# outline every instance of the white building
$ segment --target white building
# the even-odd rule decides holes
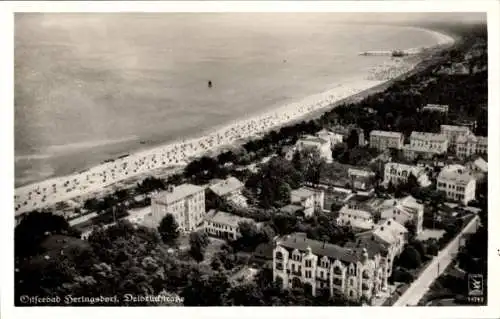
[[[392,219],[402,225],[406,225],[407,222],[410,222],[414,225],[416,234],[417,235],[421,233],[423,229],[423,223],[424,205],[411,196],[408,196],[401,199],[390,199],[385,201],[382,205],[380,210],[381,218],[387,220]]]
[[[482,158],[480,157],[473,161],[474,162],[469,163],[468,168],[472,170],[474,172],[485,174],[488,172],[488,163]]]
[[[224,239],[234,240],[238,239],[241,235],[239,228],[239,223],[244,222],[254,223],[254,220],[249,218],[245,218],[238,216],[226,212],[211,210],[206,214],[204,221],[204,228],[205,232],[212,236]]]
[[[410,137],[410,144],[404,145],[402,149],[405,158],[412,160],[419,156],[425,159],[431,158],[435,155],[442,154],[446,153],[448,148],[448,141],[446,136],[442,134],[438,134],[425,132],[421,132],[413,131]]]
[[[467,158],[476,154],[486,154],[488,150],[488,144],[487,137],[476,136],[472,133],[466,136],[459,136],[456,141],[456,153],[457,157],[462,158]]]
[[[291,191],[290,196],[290,202],[293,204],[299,205],[303,208],[304,214],[307,218],[313,215],[315,211],[322,212],[324,207],[324,191],[320,189],[315,189],[307,187],[304,187]]]
[[[371,171],[366,170],[349,168],[348,171],[348,177],[350,181],[351,179],[353,186],[353,188],[359,190],[366,191],[373,187],[373,185],[372,181],[375,176],[375,173]]]
[[[447,125],[441,125],[441,134],[444,134],[447,138],[449,146],[455,146],[458,138],[467,136],[471,134],[471,132],[469,128],[465,126]]]
[[[217,196],[223,198],[236,205],[242,207],[248,207],[247,200],[242,194],[242,191],[245,185],[235,177],[229,177],[224,180],[218,180],[207,188],[211,191],[211,192]]]
[[[407,182],[409,176],[412,174],[416,177],[417,181],[421,187],[428,187],[431,183],[427,174],[425,168],[417,166],[392,162],[388,162],[390,163],[385,164],[384,175],[384,184],[387,185],[391,182],[394,185]]]
[[[464,166],[455,164],[456,165],[449,165],[444,167],[439,174],[437,180],[437,190],[445,192],[448,199],[459,201],[466,205],[470,201],[475,199],[476,184],[476,180],[472,172],[465,168]]]
[[[171,187],[166,191],[160,192],[152,198],[152,221],[158,225],[165,215],[168,213],[172,214],[176,220],[181,230],[187,232],[193,231],[196,227],[202,223],[205,213],[205,189],[202,187],[190,184],[185,184],[175,187]]]
[[[431,150],[435,150],[439,153],[445,153],[448,148],[448,141],[446,136],[442,134],[431,133],[427,132],[421,132],[413,131],[410,137],[410,145],[416,147],[423,147],[427,148]]]
[[[403,225],[392,219],[385,219],[387,220],[382,220],[372,229],[355,235],[356,241],[352,243],[348,243],[345,247],[365,247],[370,250],[379,249],[383,252],[382,256],[387,262],[387,275],[389,278],[392,273],[392,265],[395,257],[401,254],[407,241],[408,230]]]
[[[325,129],[323,129],[316,133],[316,136],[322,139],[331,141],[330,142],[330,146],[333,148],[335,145],[343,142],[344,136],[341,134],[336,133],[329,131]]]
[[[273,252],[273,280],[285,289],[304,285],[314,296],[318,294],[318,290],[323,289],[329,292],[332,297],[337,292],[352,300],[360,301],[364,300],[369,301],[387,287],[387,262],[378,251],[370,251],[366,249],[359,249],[345,248],[324,242],[308,239],[304,233],[295,233],[279,239]]]
[[[348,202],[339,210],[337,220],[337,224],[340,226],[348,226],[358,230],[365,230],[372,229],[374,222],[373,216],[372,212],[362,205],[358,205],[352,202]]]
[[[422,111],[426,111],[448,113],[449,107],[448,105],[430,104],[428,104],[422,107]]]
[[[330,140],[325,139],[313,136],[305,136],[297,141],[295,145],[297,151],[302,151],[306,149],[317,149],[320,155],[320,157],[324,159],[327,163],[331,163],[333,160],[332,156],[332,152]]]
[[[370,132],[370,147],[375,148],[381,151],[391,148],[396,149],[402,149],[404,142],[404,137],[402,133],[389,131],[374,130]]]

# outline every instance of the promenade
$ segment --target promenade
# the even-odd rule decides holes
[[[460,238],[466,234],[471,234],[476,232],[479,224],[479,217],[476,215],[448,245],[442,250],[439,253],[429,264],[420,275],[393,305],[394,306],[416,306],[432,284],[444,271],[453,260],[460,246]]]

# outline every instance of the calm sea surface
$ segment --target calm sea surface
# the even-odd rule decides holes
[[[340,23],[334,14],[47,14],[17,14],[15,20],[15,174],[17,186],[59,175],[65,175],[99,163],[103,160],[183,137],[195,136],[214,127],[321,92],[382,62],[384,57],[358,57],[359,51],[404,48],[432,45],[437,41],[433,36],[420,30],[393,26],[351,25]],[[206,86],[209,80],[215,85],[211,90]]]

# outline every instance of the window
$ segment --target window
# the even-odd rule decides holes
[[[363,277],[364,279],[368,279],[370,276],[369,277],[369,272],[366,270],[364,270],[363,273]]]
[[[305,267],[310,268],[312,265],[312,261],[310,260],[306,260],[305,263]]]
[[[306,271],[305,274],[306,278],[311,278],[311,271]]]
[[[275,255],[276,259],[283,259],[283,254],[282,253],[278,251]]]

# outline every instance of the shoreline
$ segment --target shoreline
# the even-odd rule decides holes
[[[411,73],[419,63],[426,59],[421,56],[418,60],[409,64],[404,58],[393,66],[400,74],[380,80],[372,80],[358,77],[349,79],[324,92],[306,97],[299,101],[287,104],[281,107],[263,112],[248,119],[239,120],[207,130],[202,136],[186,139],[178,139],[129,154],[125,157],[119,156],[94,166],[69,175],[56,177],[15,188],[15,215],[52,205],[59,202],[101,190],[110,185],[145,174],[151,173],[155,170],[172,166],[181,167],[187,164],[191,159],[209,153],[217,153],[218,150],[230,147],[244,139],[246,140],[280,127],[316,117],[343,103],[360,99],[384,89],[396,80]],[[444,46],[451,46],[457,40],[447,35],[432,30],[422,29],[434,34],[438,43],[431,47],[413,48],[407,50],[417,50],[421,53],[430,48],[440,49]]]

